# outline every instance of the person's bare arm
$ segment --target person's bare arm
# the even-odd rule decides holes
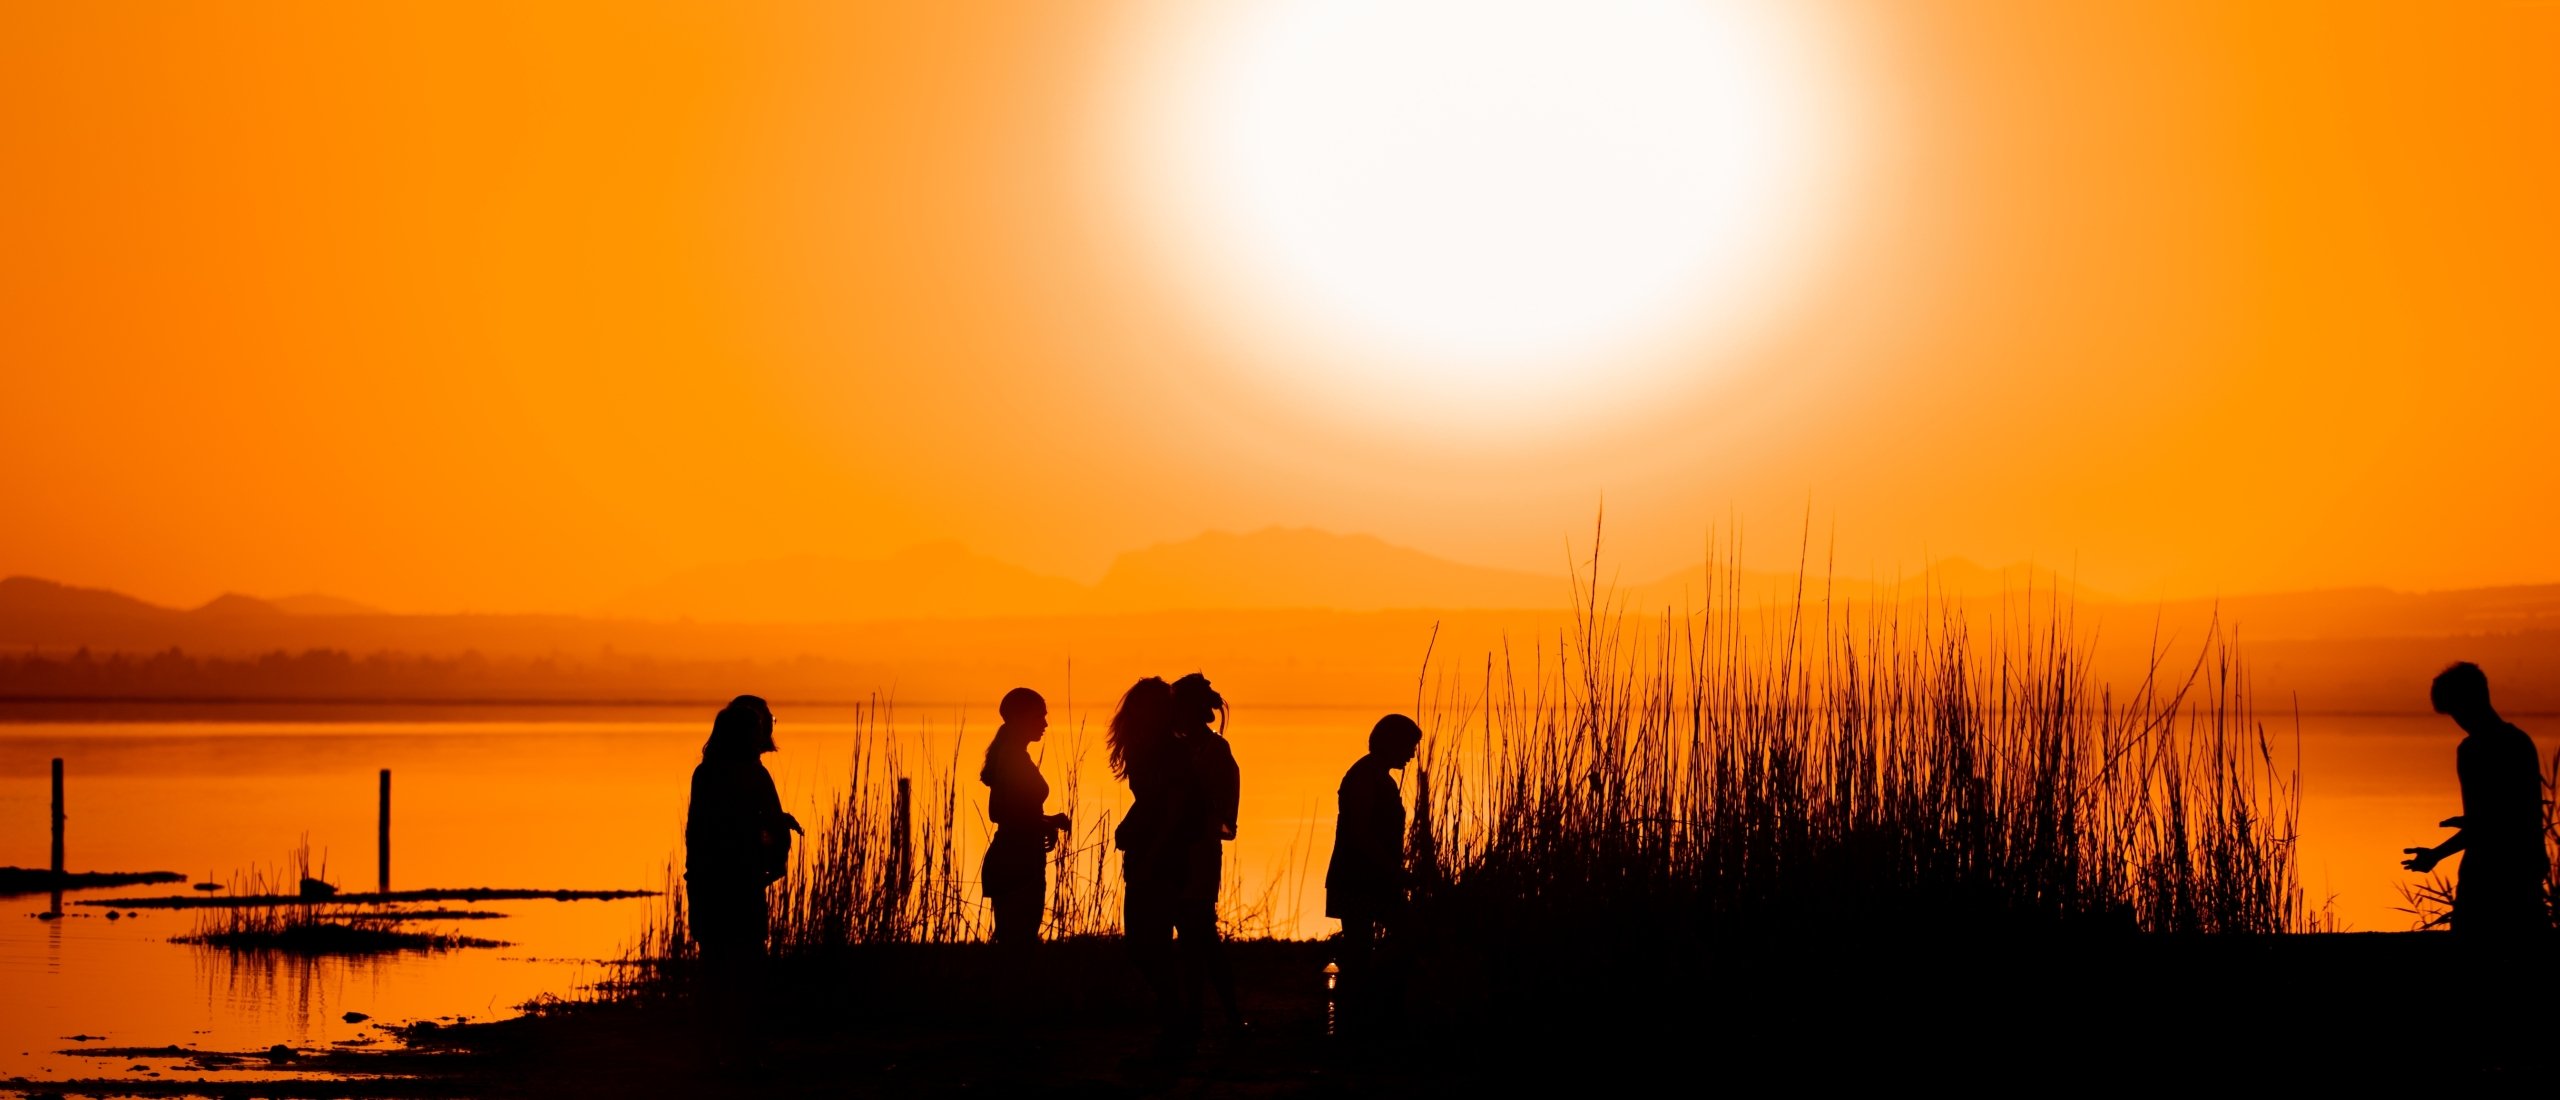
[[[2444,859],[2464,850],[2467,845],[2467,837],[2464,831],[2465,817],[2458,815],[2441,821],[2441,826],[2457,829],[2456,833],[2440,845],[2430,848],[2411,847],[2403,850],[2413,858],[2404,860],[2403,867],[2422,874],[2430,872]]]

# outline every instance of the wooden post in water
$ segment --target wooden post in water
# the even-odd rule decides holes
[[[60,926],[58,920],[63,911],[63,894],[65,867],[64,835],[65,829],[64,762],[62,758],[51,758],[51,817],[50,868],[52,876],[50,896],[49,919],[56,919],[53,930],[58,933]]]
[[[391,803],[392,777],[390,769],[380,769],[379,778],[378,838],[378,892],[387,894],[390,890],[391,874]]]
[[[66,816],[65,807],[64,759],[54,757],[51,761],[51,820],[50,869],[58,884],[65,871],[65,851],[64,840]]]
[[[893,810],[892,859],[893,893],[902,900],[906,895],[910,884],[911,863],[911,780],[902,776],[897,781]]]

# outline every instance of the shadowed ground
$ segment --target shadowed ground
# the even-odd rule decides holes
[[[1009,996],[999,954],[983,945],[876,948],[777,967],[747,1035],[721,1030],[699,1000],[673,992],[685,975],[618,1003],[565,1006],[507,1022],[410,1031],[411,1051],[299,1060],[294,1068],[420,1077],[251,1086],[255,1063],[207,1074],[207,1083],[104,1081],[16,1087],[69,1093],[407,1096],[851,1095],[1326,1096],[1672,1085],[2057,1088],[2405,1085],[2473,1091],[2548,1085],[2547,1042],[2560,1011],[2541,995],[2556,957],[2547,944],[2520,951],[2481,951],[2440,933],[2324,936],[2038,940],[1949,937],[1834,941],[1774,938],[1670,951],[1602,938],[1576,948],[1489,952],[1454,945],[1418,961],[1410,1027],[1401,1042],[1354,1049],[1324,1036],[1323,943],[1234,944],[1253,1033],[1239,1039],[1212,1028],[1197,1058],[1175,1066],[1152,1059],[1148,1001],[1112,940],[1047,945],[1035,992]]]

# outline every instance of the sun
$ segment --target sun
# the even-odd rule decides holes
[[[1276,391],[1325,407],[1437,409],[1476,429],[1508,430],[1602,405],[1638,402],[1694,376],[1749,338],[1805,282],[1844,191],[1845,87],[1808,4],[1703,0],[1272,0],[1170,9],[1147,38],[1121,102],[1120,186],[1170,287],[1225,332],[1230,348]]]

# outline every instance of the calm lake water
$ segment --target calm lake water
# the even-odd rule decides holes
[[[67,760],[68,866],[74,870],[167,870],[221,883],[252,870],[289,878],[292,856],[305,842],[328,879],[351,891],[373,888],[378,769],[394,771],[394,889],[473,886],[656,890],[680,856],[688,777],[708,725],[708,714],[627,710],[411,721],[364,720],[0,721],[0,864],[42,868],[48,860],[49,760]],[[47,896],[0,897],[0,1079],[123,1075],[130,1062],[59,1054],[86,1046],[186,1046],[235,1051],[379,1039],[376,1023],[503,1016],[539,994],[570,996],[599,979],[636,939],[658,900],[471,903],[505,918],[412,926],[509,942],[510,946],[357,960],[292,961],[175,944],[211,911],[146,911],[114,920],[80,900],[193,893],[184,885],[69,892],[62,921],[39,921]],[[1370,713],[1296,708],[1237,718],[1230,726],[1248,790],[1235,854],[1250,893],[1259,895],[1278,874],[1313,935],[1321,915],[1322,853],[1330,848],[1332,792],[1340,771],[1363,750]],[[823,801],[840,793],[860,728],[848,711],[781,709],[777,752],[766,759],[789,809],[814,826]],[[953,738],[962,742],[959,843],[962,864],[973,869],[986,837],[976,758],[995,723],[917,709],[896,714],[895,735],[923,794],[928,768],[951,770]],[[1079,820],[1126,803],[1101,770],[1100,716],[1084,716],[1091,731]],[[1072,717],[1055,728],[1042,754],[1062,809]],[[341,1021],[348,1010],[374,1017],[362,1024]]]
[[[167,870],[222,883],[254,869],[281,875],[304,842],[331,880],[351,890],[373,886],[377,770],[395,772],[393,888],[476,886],[654,890],[679,858],[688,779],[709,715],[630,709],[545,711],[531,719],[446,712],[414,721],[364,719],[362,711],[220,720],[0,721],[0,864],[41,867],[47,862],[48,760],[62,756],[68,764],[68,863],[73,870]],[[123,1075],[130,1062],[58,1054],[87,1045],[194,1045],[210,1050],[259,1050],[276,1043],[307,1047],[380,1038],[375,1022],[504,1016],[541,994],[572,996],[601,977],[637,936],[656,900],[475,903],[505,918],[423,926],[509,942],[512,946],[357,960],[289,961],[169,943],[204,919],[195,911],[147,911],[111,922],[102,909],[67,903],[65,920],[37,921],[47,897],[0,897],[0,1078]],[[2304,716],[2301,866],[2306,894],[2360,931],[2407,928],[2397,892],[2399,848],[2442,839],[2435,822],[2458,811],[2451,724],[2431,716]],[[1244,819],[1234,853],[1248,895],[1263,895],[1282,930],[1323,935],[1321,879],[1339,773],[1363,750],[1371,709],[1239,710],[1228,727],[1245,777]],[[771,767],[788,808],[814,824],[822,802],[839,792],[860,727],[849,712],[783,709]],[[973,868],[984,841],[983,790],[973,779],[991,719],[917,707],[895,715],[910,772],[951,768],[953,737],[960,741],[961,860]],[[1126,800],[1100,771],[1099,714],[1063,715],[1042,753],[1061,808],[1069,763],[1082,760],[1081,820]],[[162,886],[69,893],[65,901],[191,892]],[[1086,724],[1086,752],[1074,756],[1076,722]],[[375,1019],[345,1024],[349,1010]]]

